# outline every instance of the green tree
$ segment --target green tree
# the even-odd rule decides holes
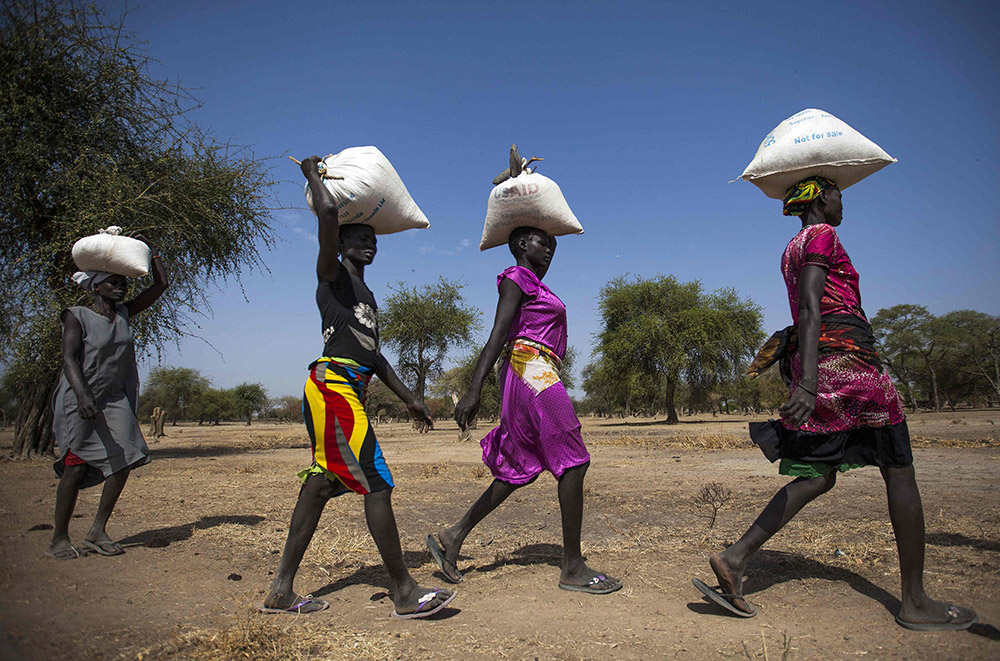
[[[13,453],[27,454],[51,452],[51,396],[60,372],[59,311],[67,306],[87,304],[88,298],[67,279],[75,269],[69,252],[76,239],[113,224],[141,232],[162,250],[172,284],[156,305],[134,321],[139,354],[153,351],[191,330],[193,317],[210,311],[206,293],[220,281],[262,266],[257,247],[270,245],[273,238],[266,201],[271,179],[265,164],[247,150],[219,142],[187,118],[198,102],[182,87],[150,76],[149,59],[137,39],[95,8],[66,0],[5,0],[0,11],[0,219],[0,279],[5,283],[0,300],[0,362],[6,364],[21,396]]]
[[[660,276],[647,280],[622,275],[602,288],[599,299],[602,321],[596,352],[604,370],[618,379],[665,379],[664,396],[668,422],[678,422],[674,393],[683,377],[692,389],[713,387],[741,373],[746,362],[763,339],[760,307],[748,299],[740,299],[734,290],[725,289],[709,294],[704,293],[700,282],[681,283],[672,276]]]
[[[474,330],[480,329],[480,312],[475,308],[467,305],[461,293],[463,285],[441,278],[437,283],[411,288],[399,281],[379,311],[381,339],[384,344],[392,348],[397,354],[396,368],[420,400],[424,398],[427,382],[442,374],[442,363],[451,348],[471,345]]]
[[[208,388],[198,396],[190,407],[188,411],[192,419],[198,419],[200,425],[206,423],[213,425],[218,425],[220,421],[232,419],[239,415],[236,401],[232,390],[224,389]]]
[[[247,420],[247,425],[250,426],[255,413],[264,413],[269,402],[266,389],[260,383],[243,383],[232,389],[232,396],[237,413]]]
[[[918,348],[923,341],[922,330],[933,317],[924,306],[908,304],[901,304],[879,310],[871,320],[873,331],[877,341],[880,357],[901,386],[912,411],[917,411],[917,403],[913,385],[920,367],[920,356]]]
[[[268,419],[273,419],[287,422],[302,421],[302,396],[297,397],[289,395],[271,399],[268,405],[267,415]]]
[[[178,420],[189,420],[199,415],[194,411],[210,390],[210,381],[194,369],[186,368],[157,367],[151,370],[142,393],[139,409],[140,415],[147,416],[157,406],[167,411],[167,415],[172,421],[175,426]]]
[[[962,360],[962,369],[977,376],[990,388],[989,398],[996,397],[1000,402],[1000,317],[972,310],[960,310],[945,314],[940,318],[943,323],[949,325],[953,330],[956,343],[955,350]]]

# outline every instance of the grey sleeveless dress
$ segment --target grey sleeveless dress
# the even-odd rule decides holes
[[[118,303],[114,321],[86,307],[72,307],[63,312],[75,316],[83,329],[81,363],[83,376],[101,413],[96,420],[85,420],[79,416],[76,396],[64,373],[61,377],[53,398],[53,433],[61,455],[54,465],[57,474],[61,475],[65,467],[65,459],[69,450],[87,464],[87,471],[80,486],[87,487],[99,484],[110,475],[123,469],[136,467],[150,462],[149,449],[143,437],[136,415],[139,384],[133,337],[126,305]]]

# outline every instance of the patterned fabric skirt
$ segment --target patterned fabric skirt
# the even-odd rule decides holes
[[[344,486],[334,495],[339,495],[349,490],[362,494],[372,493],[392,488],[394,483],[364,409],[366,390],[373,373],[373,369],[322,358],[311,365],[309,377],[305,385],[303,401],[303,415],[312,446],[313,461],[311,466],[297,473],[303,484],[311,475],[319,474]]]
[[[750,424],[750,435],[772,461],[781,459],[779,473],[793,476],[814,477],[825,475],[834,469],[842,471],[861,466],[912,466],[912,456],[908,431],[899,396],[886,370],[874,351],[874,339],[867,323],[859,319],[841,321],[824,317],[820,338],[816,407],[811,417],[798,429],[789,428],[782,420]],[[796,389],[802,373],[801,356],[793,343],[785,364],[790,380],[790,393]]]
[[[503,393],[500,425],[489,432],[481,441],[484,462],[496,479],[512,484],[528,484],[546,469],[558,479],[568,469],[588,463],[590,456],[582,440],[581,427],[567,392],[559,376],[558,360],[547,347],[518,337],[511,345],[502,370]]]

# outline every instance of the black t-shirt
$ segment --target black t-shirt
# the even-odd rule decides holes
[[[338,277],[333,282],[319,279],[316,298],[322,319],[322,329],[324,340],[324,356],[350,359],[365,367],[376,367],[380,353],[377,304],[372,293],[361,279],[349,273],[346,268],[340,267]]]

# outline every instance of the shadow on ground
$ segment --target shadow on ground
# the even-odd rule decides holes
[[[143,546],[157,548],[168,546],[172,543],[182,541],[190,538],[195,530],[202,530],[226,524],[253,526],[265,520],[263,516],[253,515],[229,515],[225,516],[213,516],[203,517],[198,521],[192,523],[149,530],[118,540],[123,547],[132,547]]]

